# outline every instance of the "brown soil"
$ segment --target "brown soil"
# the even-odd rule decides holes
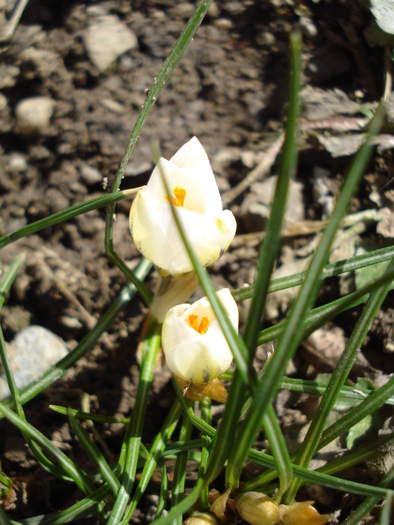
[[[168,158],[194,134],[207,150],[226,202],[226,191],[235,187],[260,161],[281,133],[288,81],[288,41],[290,30],[298,28],[303,33],[305,87],[300,162],[297,178],[302,184],[302,220],[324,220],[324,206],[316,201],[314,186],[316,167],[325,170],[330,195],[335,196],[350,156],[330,154],[312,130],[313,126],[322,135],[356,132],[362,104],[373,106],[383,92],[384,50],[370,45],[363,32],[371,22],[370,12],[356,1],[303,3],[217,0],[148,118],[128,166],[122,189],[144,185],[152,168],[150,140],[159,139],[163,156]],[[193,9],[193,3],[161,0],[93,2],[30,0],[11,42],[1,45],[0,92],[4,102],[0,114],[0,236],[61,210],[105,193],[101,179],[86,177],[86,167],[92,167],[111,183],[145,95]],[[119,270],[111,265],[104,251],[105,211],[99,210],[35,234],[1,250],[1,265],[5,268],[22,251],[27,257],[0,314],[6,341],[28,325],[39,324],[53,331],[73,349],[116,297],[126,280]],[[140,300],[136,298],[76,368],[44,394],[26,406],[27,418],[83,467],[85,459],[65,418],[47,410],[50,403],[80,408],[82,393],[89,395],[92,411],[119,417],[128,416],[133,405],[138,373],[135,351],[145,311]],[[16,429],[2,421],[0,439],[2,469],[10,477],[20,477],[20,491],[8,508],[14,520],[66,507],[80,496],[39,470]],[[139,45],[119,58],[108,70],[101,72],[90,62],[83,37],[97,7],[107,15],[114,15],[136,35]],[[392,301],[389,297],[372,328],[357,375],[373,379],[386,377],[392,368]],[[259,245],[254,238],[240,237],[226,256],[211,269],[215,284],[236,288],[252,281]],[[19,101],[32,96],[47,96],[56,102],[50,124],[38,132],[25,134],[18,126],[15,110]],[[383,188],[393,170],[390,148],[373,159],[351,213],[381,207],[368,199],[372,190]],[[149,443],[162,422],[174,396],[166,369],[157,373],[143,441]],[[237,217],[239,235],[260,231],[265,219],[252,205],[259,202],[258,193],[246,189],[227,204]],[[117,204],[114,245],[119,255],[133,268],[140,258],[128,231],[129,200]],[[316,346],[306,345],[293,362],[292,375],[314,378],[318,372],[331,372],[336,355],[316,355]],[[284,427],[293,432],[304,424],[306,409],[294,395],[278,401]],[[311,495],[327,512],[343,507],[345,515],[359,500],[325,492]],[[123,427],[99,428],[103,438],[116,457],[123,434]],[[391,243],[390,236],[376,235],[376,226],[368,224],[357,239],[375,246]],[[338,339],[348,336],[358,315],[351,313],[338,319]],[[307,245],[314,235],[289,236],[284,243],[293,252]],[[340,281],[334,278],[319,299],[320,304],[339,295]],[[148,520],[152,503],[146,496],[146,513],[136,514],[136,521]],[[22,494],[28,480],[34,497],[24,501]],[[274,154],[268,174],[276,174],[277,160]],[[384,194],[384,205],[390,208],[390,197]],[[48,52],[29,56],[30,49]],[[278,316],[286,309],[278,306]],[[155,273],[147,281],[154,283]]]

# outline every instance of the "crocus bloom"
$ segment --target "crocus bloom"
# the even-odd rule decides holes
[[[175,376],[185,381],[195,384],[201,384],[210,382],[228,369],[232,361],[232,354],[221,328],[208,299],[204,297],[193,304],[181,304],[170,309],[164,319],[162,331],[162,345],[168,366]],[[236,303],[228,289],[222,289],[217,294],[235,330],[238,330],[239,315]]]
[[[179,220],[196,255],[203,266],[209,265],[216,261],[227,249],[235,234],[236,222],[233,214],[228,210],[223,211],[221,198],[206,152],[195,136],[180,149],[169,161],[161,157],[146,187],[137,194],[130,211],[130,227],[134,241],[139,251],[158,268],[161,274],[176,276],[192,271],[193,267],[180,235],[172,213],[168,196],[163,181],[163,175],[171,193],[171,200],[177,209]]]

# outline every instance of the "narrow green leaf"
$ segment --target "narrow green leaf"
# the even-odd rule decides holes
[[[303,323],[307,313],[317,295],[321,272],[336,232],[345,213],[350,200],[356,189],[364,172],[371,150],[370,141],[380,128],[385,112],[385,108],[382,104],[370,126],[365,143],[358,152],[344,184],[335,209],[325,232],[310,264],[305,281],[295,302],[292,307],[286,323],[286,328],[282,333],[273,356],[268,362],[263,380],[259,381],[257,389],[254,394],[251,408],[234,441],[227,468],[233,470],[232,478],[238,480],[248,452],[259,430],[262,415],[266,408],[268,403],[276,393],[279,382],[288,361],[294,354],[302,337],[299,328]]]
[[[23,404],[34,398],[54,382],[65,374],[67,370],[73,366],[80,358],[84,356],[91,347],[108,328],[110,327],[114,320],[133,297],[136,292],[136,287],[131,284],[122,289],[122,290],[117,298],[110,307],[101,317],[95,326],[69,354],[46,372],[40,378],[19,391],[21,403]],[[136,271],[136,276],[143,281],[152,266],[150,262],[143,259],[138,267]],[[11,406],[11,401],[7,400],[2,404],[5,406]],[[0,413],[0,420],[3,416]]]
[[[175,465],[172,490],[171,508],[175,508],[184,497],[185,484],[188,453],[186,452],[181,452],[177,457]],[[190,439],[192,429],[192,425],[186,414],[184,414],[179,437],[181,441]],[[173,525],[182,525],[182,515],[178,515],[172,522]]]
[[[354,425],[363,419],[369,414],[371,414],[381,406],[392,396],[394,395],[394,378],[391,378],[387,383],[375,391],[372,391],[367,398],[337,421],[325,429],[318,444],[317,450],[319,450],[350,429]]]
[[[135,404],[125,438],[123,442],[119,462],[122,472],[122,484],[119,491],[110,517],[108,521],[108,525],[113,525],[118,523],[124,518],[124,514],[134,483],[140,449],[142,431],[144,423],[149,393],[153,377],[154,367],[160,343],[160,333],[161,327],[154,319],[150,318],[150,321],[142,348],[142,353],[141,372],[136,397]]]
[[[270,448],[275,461],[279,476],[279,489],[274,499],[280,503],[282,496],[289,487],[292,481],[293,474],[291,461],[285,441],[274,410],[271,404],[268,404],[267,410],[264,414],[262,424],[266,436],[270,444]]]
[[[134,194],[136,190],[125,190],[100,196],[80,204],[73,206],[21,228],[0,238],[0,249],[15,241],[38,232],[44,229],[55,225],[75,217],[124,199],[132,194]]]
[[[49,408],[56,412],[64,415],[68,415],[68,410],[71,410],[72,415],[77,419],[87,420],[94,422],[112,424],[128,424],[130,420],[129,418],[115,418],[98,414],[93,414],[89,412],[85,412],[57,405],[49,405]]]
[[[115,497],[120,487],[120,483],[114,474],[103,455],[96,445],[91,441],[87,433],[78,423],[76,419],[73,415],[70,408],[68,414],[71,425],[83,449],[95,467],[101,474],[102,478],[107,482]]]
[[[25,259],[25,255],[23,254],[19,256],[12,262],[3,278],[0,284],[0,310],[4,303],[6,295],[10,289],[16,277],[19,270]]]
[[[85,494],[89,494],[93,492],[94,488],[86,474],[79,469],[71,460],[36,429],[4,405],[0,403],[0,411],[4,417],[18,428],[32,440],[36,442],[44,451],[57,461],[57,462],[61,467]]]
[[[133,129],[115,177],[111,192],[117,193],[124,175],[126,166],[131,156],[132,152],[141,132],[143,126],[158,98],[161,91],[170,77],[183,55],[204,18],[213,0],[201,0],[172,49],[168,57],[161,68],[158,75],[154,80],[153,84],[148,92],[145,100]],[[129,279],[129,270],[120,257],[116,254],[113,244],[113,225],[115,208],[115,204],[111,204],[107,209],[105,235],[105,249],[108,256]]]
[[[161,479],[161,483],[159,499],[158,506],[155,515],[155,520],[159,518],[162,514],[165,508],[168,496],[168,481],[167,470],[166,465],[164,460],[161,460],[160,463]]]
[[[171,437],[177,425],[182,409],[179,400],[175,400],[155,440],[150,449],[147,460],[144,466],[139,483],[125,515],[125,520],[130,520],[142,496],[145,491],[162,455],[168,441]]]
[[[382,249],[376,250],[360,255],[324,266],[322,272],[322,279],[326,279],[331,277],[336,276],[370,266],[391,260],[394,256],[394,246],[390,246]],[[300,285],[304,283],[307,272],[306,271],[271,280],[268,290],[268,294]],[[231,292],[237,301],[241,301],[249,299],[253,296],[255,284],[238,289]]]
[[[372,293],[349,339],[346,347],[333,373],[327,388],[309,428],[306,436],[300,448],[297,453],[296,463],[301,466],[307,467],[317,447],[328,417],[333,407],[341,389],[345,382],[352,366],[364,341],[370,326],[388,292],[390,284],[386,284],[376,291]],[[287,504],[292,503],[301,481],[294,479],[286,497]],[[387,269],[387,272],[394,270],[394,258]]]
[[[265,238],[261,247],[257,268],[257,274],[254,286],[254,291],[249,313],[244,330],[244,340],[252,360],[254,356],[262,317],[271,275],[281,243],[281,231],[286,210],[287,198],[291,181],[293,182],[296,170],[298,154],[298,120],[300,107],[299,96],[302,68],[301,63],[302,41],[300,33],[294,33],[290,36],[291,64],[291,69],[289,95],[289,105],[283,154],[276,188],[266,229]]]

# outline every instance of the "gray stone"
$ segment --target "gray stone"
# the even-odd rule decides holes
[[[51,118],[56,104],[55,101],[48,97],[33,97],[20,101],[17,105],[15,111],[16,119],[18,128],[21,133],[29,133],[37,131],[44,131],[49,127]]]
[[[85,164],[81,166],[80,171],[81,177],[85,184],[90,185],[92,185],[103,182],[103,177],[100,171],[97,169],[86,164]]]
[[[7,344],[7,348],[10,364],[18,389],[23,388],[38,378],[52,366],[61,359],[67,355],[68,350],[63,341],[57,336],[50,331],[43,327],[34,325],[26,328],[19,332],[11,343]],[[0,400],[7,398],[10,394],[7,382],[3,370],[0,374]]]
[[[137,47],[138,43],[135,34],[123,23],[115,15],[100,15],[89,25],[84,34],[84,44],[91,62],[102,72],[109,68],[120,56],[128,51]]]

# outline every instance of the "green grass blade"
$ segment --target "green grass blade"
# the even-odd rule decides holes
[[[323,395],[327,387],[328,383],[324,382],[320,382],[284,377],[280,383],[279,388],[283,390],[312,394],[320,396]],[[342,386],[340,393],[340,397],[344,399],[353,399],[361,402],[367,397],[375,391],[370,389],[348,386]],[[381,398],[384,404],[394,405],[394,397],[385,398],[387,397],[383,394]],[[378,389],[377,395],[381,395],[381,389]],[[361,404],[359,406],[361,409]]]
[[[363,401],[340,419],[325,429],[318,444],[317,450],[321,449],[338,437],[349,430],[353,426],[370,414],[382,406],[390,397],[394,395],[394,378],[391,378],[387,383],[375,391],[374,391]]]
[[[177,456],[174,472],[172,491],[171,509],[175,507],[181,502],[184,497],[185,482],[188,454],[187,452],[180,452]],[[190,439],[192,429],[192,425],[186,414],[184,414],[179,437],[181,441],[188,440]],[[173,521],[173,525],[182,525],[182,515],[178,515]]]
[[[257,276],[255,281],[253,297],[244,331],[244,340],[252,359],[254,356],[271,274],[281,244],[281,231],[286,210],[287,198],[291,181],[294,180],[297,165],[298,151],[297,129],[300,105],[299,98],[299,93],[301,82],[301,58],[302,46],[301,33],[291,33],[290,40],[291,69],[289,96],[289,105],[283,154],[276,188],[266,229],[266,235],[261,248],[257,268]]]
[[[181,516],[190,510],[191,508],[198,499],[201,489],[202,489],[203,481],[201,477],[199,477],[196,482],[195,486],[191,493],[182,500],[174,507],[169,510],[167,514],[154,521],[154,525],[168,525],[172,523],[180,516]]]
[[[35,442],[48,454],[57,461],[60,466],[85,494],[89,494],[95,490],[89,479],[75,464],[48,439],[44,436],[36,429],[4,405],[0,403],[0,411],[4,417],[22,431],[31,440]]]
[[[289,487],[292,481],[293,476],[291,460],[288,451],[285,441],[274,410],[270,403],[263,417],[262,425],[266,436],[269,442],[271,451],[275,461],[279,476],[279,489],[275,497],[275,499],[280,503],[282,496]]]
[[[0,327],[0,356],[7,382],[10,390],[13,403],[19,416],[22,420],[26,421],[24,411],[21,403],[18,389],[16,385],[15,379],[11,369],[1,326]],[[33,454],[40,465],[54,476],[65,477],[65,472],[57,467],[45,456],[40,448],[34,442],[29,439],[29,436],[24,434],[25,439],[28,443]]]
[[[0,284],[0,310],[4,303],[6,295],[10,289],[16,277],[19,270],[25,259],[25,255],[23,254],[15,259],[11,264],[2,280]]]
[[[98,414],[93,414],[89,412],[85,412],[73,409],[70,409],[66,407],[57,405],[49,405],[49,408],[60,414],[64,415],[68,415],[68,411],[71,410],[72,415],[77,419],[87,420],[94,422],[110,424],[128,424],[130,420],[129,418],[115,418]]]
[[[201,0],[172,49],[168,57],[161,68],[150,89],[147,94],[146,98],[133,129],[115,177],[111,192],[117,193],[124,175],[126,166],[131,156],[132,152],[141,132],[143,126],[158,98],[161,91],[179,62],[204,18],[213,0]],[[115,208],[115,204],[111,204],[107,210],[105,236],[105,249],[108,256],[129,279],[129,273],[127,267],[116,253],[113,244],[113,224]]]
[[[182,409],[179,400],[175,400],[164,422],[160,431],[157,435],[154,442],[151,447],[149,453],[148,458],[145,464],[136,490],[133,496],[129,507],[125,515],[125,520],[130,520],[137,506],[139,501],[143,495],[165,449],[167,442],[171,437],[177,425]]]
[[[381,514],[380,518],[379,525],[390,525],[391,523],[392,505],[394,497],[394,491],[390,490],[386,498]]]
[[[160,343],[160,334],[161,326],[154,320],[150,317],[150,322],[142,348],[142,355],[141,370],[134,408],[122,447],[119,463],[122,471],[122,485],[119,491],[110,517],[108,521],[108,525],[112,525],[120,523],[123,519],[124,514],[135,479],[140,449],[142,431],[144,423],[149,393],[153,377],[154,367]]]
[[[371,324],[387,294],[390,284],[389,283],[372,293],[348,341],[346,348],[341,357],[333,373],[327,388],[309,428],[306,436],[297,454],[296,463],[301,466],[308,466],[309,463],[317,447],[324,429],[327,419],[336,401],[341,388],[344,384],[347,378],[351,368],[364,341]],[[300,481],[295,479],[286,496],[286,500],[288,504],[292,502],[300,485]],[[394,270],[394,259],[386,270],[389,272]]]
[[[7,234],[0,238],[0,249],[22,238],[33,234],[44,229],[58,224],[75,217],[119,201],[135,193],[138,189],[121,191],[97,197],[77,205],[73,206],[25,226],[11,233]]]
[[[252,445],[259,429],[262,415],[268,403],[275,394],[281,377],[288,361],[294,354],[301,339],[299,328],[302,323],[317,294],[321,271],[334,238],[336,232],[345,213],[350,200],[360,181],[371,152],[371,139],[380,128],[386,109],[381,105],[371,123],[365,143],[359,151],[345,181],[339,198],[331,219],[312,260],[304,283],[296,300],[291,309],[285,329],[282,333],[274,354],[267,365],[263,381],[259,381],[257,390],[254,395],[252,405],[247,417],[233,444],[227,467],[233,471],[232,479],[238,479],[249,449]]]
[[[301,479],[306,482],[314,483],[318,484],[346,492],[363,495],[375,495],[384,498],[387,492],[384,488],[371,487],[367,485],[349,481],[323,474],[319,472],[306,469],[293,464],[292,466],[294,474]],[[250,449],[248,456],[249,459],[265,467],[276,469],[275,459],[267,454],[256,450]],[[191,411],[188,415],[193,425],[204,434],[210,437],[215,437],[215,429],[199,418]],[[177,395],[183,396],[178,386]],[[246,484],[243,484],[239,490],[243,489]]]
[[[357,270],[369,266],[391,260],[394,256],[394,246],[390,246],[382,249],[376,250],[360,255],[324,266],[322,272],[322,279],[326,279],[332,277]],[[271,293],[297,286],[302,285],[305,280],[307,272],[306,271],[271,280],[267,293]],[[238,289],[231,292],[237,301],[241,301],[249,299],[253,296],[255,284]]]
[[[369,294],[380,286],[391,281],[394,276],[394,272],[390,271],[374,281],[363,287],[359,290],[324,305],[311,310],[302,322],[301,327],[302,339],[308,336],[307,335],[323,325],[335,316],[368,300]],[[260,332],[258,343],[263,344],[279,338],[286,326],[286,320],[285,320]],[[394,284],[390,284],[390,289],[394,289]]]
[[[201,412],[201,419],[210,426],[212,422],[211,403],[210,398],[206,398],[200,402]],[[207,436],[203,436],[202,441],[203,441],[201,455],[200,468],[206,470],[207,465],[209,458],[210,451],[211,441]],[[200,505],[202,509],[208,511],[210,506],[209,499],[209,487],[207,484],[201,492],[200,497]]]
[[[67,370],[73,366],[80,358],[84,356],[91,347],[110,326],[119,314],[132,298],[136,292],[136,287],[130,284],[121,291],[118,297],[98,321],[96,325],[68,355],[52,367],[37,380],[19,391],[21,403],[23,404],[34,398],[54,382],[65,374]],[[136,276],[143,281],[152,266],[150,262],[143,259],[136,271]],[[5,406],[11,406],[11,401],[7,400],[2,404]],[[0,419],[3,417],[0,413]]]
[[[385,497],[393,491],[387,491],[386,496],[373,496],[369,497],[361,503],[358,508],[353,510],[349,517],[344,520],[343,525],[358,525],[375,506]],[[394,480],[394,469],[392,468],[389,473],[385,476],[379,484],[379,486],[384,487],[391,487]]]
[[[379,456],[381,453],[378,448],[383,446],[390,447],[394,444],[394,432],[389,435],[379,438],[369,442],[365,445],[343,456],[336,460],[331,461],[316,471],[326,474],[332,475],[352,467],[360,463]]]
[[[91,441],[86,431],[80,426],[70,410],[69,409],[68,414],[71,425],[83,449],[96,469],[100,472],[102,477],[107,483],[114,495],[116,495],[120,487],[120,483],[114,474],[103,455],[96,445]]]
[[[168,496],[168,478],[166,465],[164,460],[160,460],[161,481],[161,485],[158,506],[155,515],[155,520],[159,518],[162,514],[165,508]]]

